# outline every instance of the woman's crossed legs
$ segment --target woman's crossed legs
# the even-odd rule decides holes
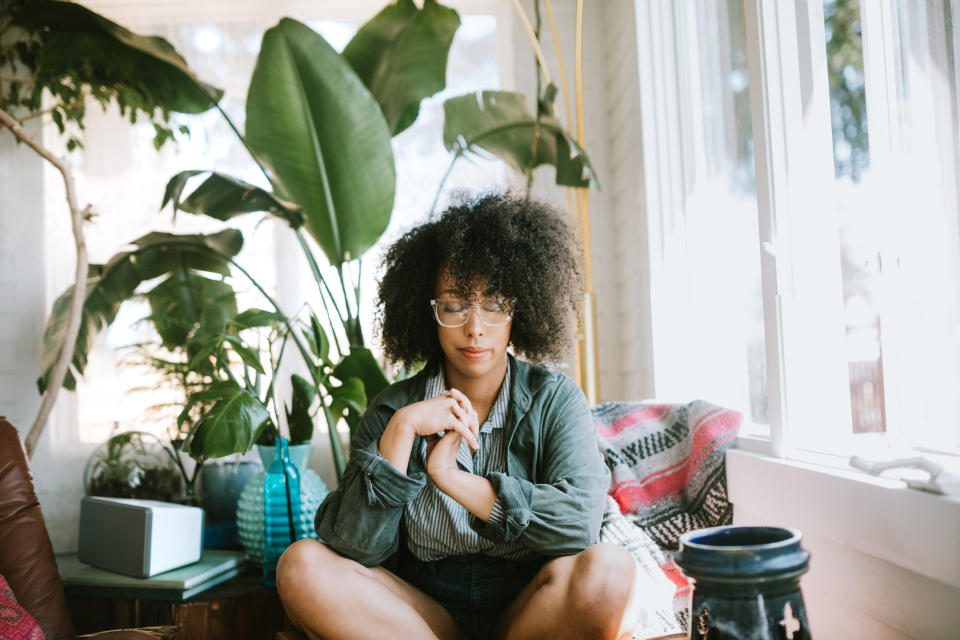
[[[313,640],[421,640],[457,640],[459,633],[455,622],[446,609],[425,593],[382,567],[366,567],[340,555],[318,541],[306,539],[295,543],[282,555],[277,571],[277,585],[281,600],[291,620]],[[636,621],[636,566],[632,556],[624,549],[611,544],[597,544],[576,555],[555,558],[547,562],[504,611],[497,625],[496,640],[524,640],[542,638],[557,640],[611,640],[629,638]]]

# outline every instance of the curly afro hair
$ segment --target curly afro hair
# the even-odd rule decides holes
[[[438,277],[445,271],[465,298],[482,285],[485,295],[497,294],[515,300],[510,342],[515,352],[532,361],[562,360],[569,349],[572,331],[579,319],[579,306],[582,295],[582,281],[578,264],[579,252],[570,228],[557,211],[545,203],[504,194],[491,194],[447,209],[439,218],[412,229],[392,245],[385,253],[377,313],[384,352],[392,360],[407,366],[440,358],[442,353],[430,301],[434,296]]]

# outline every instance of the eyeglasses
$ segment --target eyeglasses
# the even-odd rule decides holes
[[[506,325],[511,319],[514,311],[513,300],[495,299],[490,299],[475,303],[471,303],[461,299],[438,300],[432,299],[430,303],[437,321],[443,327],[459,327],[465,325],[469,318],[471,308],[476,308],[479,318],[484,325],[493,327]]]

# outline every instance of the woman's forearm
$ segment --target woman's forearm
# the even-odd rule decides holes
[[[490,481],[483,477],[475,475],[459,469],[455,469],[438,476],[432,478],[437,487],[462,505],[475,516],[485,522],[489,521],[491,510],[498,497]]]
[[[379,454],[401,473],[406,474],[409,460],[415,438],[415,432],[407,423],[404,418],[405,413],[401,409],[392,416],[379,440],[378,446]]]

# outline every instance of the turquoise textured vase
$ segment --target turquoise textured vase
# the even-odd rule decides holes
[[[267,473],[265,469],[257,473],[244,488],[239,499],[237,510],[239,537],[248,557],[262,565],[265,557],[264,491]],[[298,515],[294,521],[296,539],[308,537],[318,539],[314,529],[314,518],[318,507],[328,492],[326,485],[318,475],[307,467],[313,444],[289,445],[289,457],[299,472],[300,487],[299,496],[299,509],[294,512]],[[259,446],[259,452],[265,468],[269,469],[276,455],[275,447]]]

